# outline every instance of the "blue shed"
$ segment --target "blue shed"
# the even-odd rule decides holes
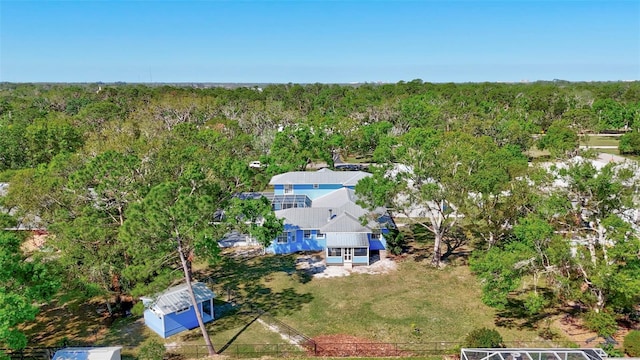
[[[186,284],[182,284],[171,288],[153,297],[145,297],[141,298],[145,306],[144,319],[147,326],[163,338],[166,338],[177,333],[198,327],[198,322]],[[198,282],[192,282],[193,289],[199,309],[205,323],[214,320],[213,302],[214,294],[204,283]]]

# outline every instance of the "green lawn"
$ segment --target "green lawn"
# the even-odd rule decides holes
[[[314,278],[295,268],[296,255],[278,256],[269,255],[246,259],[227,257],[215,267],[199,267],[196,277],[200,279],[210,276],[209,280],[217,295],[217,306],[224,305],[226,311],[217,313],[217,319],[207,325],[216,350],[232,355],[251,344],[285,344],[286,340],[260,323],[254,310],[258,308],[267,311],[277,319],[310,337],[335,334],[353,335],[376,342],[399,343],[461,342],[469,331],[481,327],[493,328],[497,322],[510,325],[497,328],[506,342],[520,341],[529,342],[539,341],[535,325],[527,324],[526,319],[503,321],[494,311],[480,302],[480,286],[466,265],[449,265],[439,270],[429,267],[429,239],[417,234],[421,239],[412,243],[410,253],[396,259],[398,269],[386,274],[353,274],[349,276],[333,278]],[[132,317],[82,333],[85,341],[102,345],[113,344],[126,345],[128,355],[135,355],[137,346],[146,339],[155,339],[166,344],[182,346],[171,352],[194,352],[194,345],[204,344],[198,328],[163,340],[145,327],[141,320]],[[50,326],[65,323],[58,311],[42,319],[42,326],[32,328],[31,338],[37,337],[49,344],[56,344],[65,336],[74,341],[77,330],[96,325],[96,317],[73,316],[74,322],[56,330]],[[90,313],[93,309],[83,307],[83,312]],[[198,348],[198,353],[205,354],[205,348]],[[43,331],[49,333],[48,337],[41,336]],[[47,345],[42,342],[33,345]]]
[[[585,136],[580,139],[580,145],[597,146],[618,146],[619,141],[619,137],[603,136]]]
[[[359,274],[335,278],[311,278],[295,270],[295,256],[266,256],[247,261],[227,260],[211,273],[216,282],[215,288],[218,294],[224,294],[229,287],[237,291],[238,297],[255,306],[268,311],[281,321],[309,336],[336,334],[345,334],[363,337],[379,342],[410,343],[438,341],[449,342],[459,342],[473,329],[480,327],[495,327],[496,312],[480,302],[480,287],[477,280],[470,272],[468,267],[451,265],[439,270],[430,267],[428,254],[422,248],[429,248],[427,243],[415,243],[415,254],[398,259],[398,270],[383,275]],[[520,326],[517,320],[508,327],[498,329],[506,341],[529,341],[538,340],[536,330],[527,325]],[[252,340],[256,343],[272,341],[256,333]],[[418,336],[415,331],[415,327],[421,330]]]

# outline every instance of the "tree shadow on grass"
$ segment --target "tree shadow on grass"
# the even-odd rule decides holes
[[[310,280],[300,274],[300,270],[296,270],[296,260],[300,254],[288,255],[266,255],[248,258],[232,257],[225,257],[209,271],[197,274],[201,279],[206,275],[205,281],[217,289],[221,296],[216,299],[216,311],[220,311],[213,322],[207,324],[208,330],[212,333],[219,333],[234,329],[240,329],[222,346],[227,348],[256,321],[261,313],[266,311],[274,316],[291,314],[302,309],[304,305],[310,303],[313,299],[313,295],[306,293],[299,293],[292,287],[276,291],[265,284],[278,273],[286,273],[299,282],[304,283]],[[199,339],[200,335],[194,332],[183,336],[186,341]]]
[[[238,289],[243,286],[261,281],[263,279],[267,279],[275,273],[280,272],[284,272],[290,274],[295,273],[296,269],[295,259],[298,255],[292,254],[287,255],[268,255],[246,258],[227,256],[223,257],[218,264],[211,267],[212,271],[204,272],[198,275],[205,278],[205,281],[213,284],[217,287],[221,287],[225,289]]]
[[[64,343],[80,346],[100,342],[109,330],[112,320],[106,316],[97,312],[98,304],[88,301],[71,300],[63,304],[54,300],[40,308],[40,312],[34,321],[23,325],[21,329],[28,337],[30,346],[58,346]]]
[[[563,311],[557,307],[549,307],[542,311],[533,314],[528,311],[525,306],[525,301],[522,299],[510,297],[508,300],[504,310],[497,312],[495,321],[495,325],[499,327],[522,329],[537,330],[541,321],[545,320],[553,316],[563,313]],[[538,292],[547,302],[554,298],[551,290],[538,288]]]
[[[261,314],[256,314],[251,321],[246,324],[224,345],[218,350],[218,353],[222,353],[231,346],[244,331],[256,321],[257,321]]]
[[[404,230],[404,234],[409,244],[406,248],[406,253],[410,256],[417,262],[430,262],[433,256],[434,235],[430,231],[419,225],[413,224],[406,230]],[[441,260],[445,261],[450,260],[451,263],[460,264],[464,264],[468,263],[468,258],[469,252],[465,250],[468,242],[466,237],[459,232],[449,234],[443,239],[442,244],[444,252],[442,253]]]

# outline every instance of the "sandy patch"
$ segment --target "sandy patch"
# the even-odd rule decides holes
[[[302,255],[296,261],[296,268],[307,272],[315,278],[326,278],[348,276],[353,273],[378,274],[385,274],[397,269],[396,263],[392,260],[387,258],[382,260],[376,257],[372,257],[370,266],[356,266],[351,269],[346,268],[342,266],[328,266],[324,263],[324,259],[319,255]]]

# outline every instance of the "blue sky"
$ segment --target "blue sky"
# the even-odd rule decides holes
[[[0,81],[21,82],[256,82],[302,83],[391,82],[419,79],[432,82],[523,81],[562,79],[569,80],[640,80],[640,1],[554,1],[550,0],[528,1],[430,1],[377,0],[373,1],[275,1],[265,0],[243,1],[26,1],[0,0]]]

